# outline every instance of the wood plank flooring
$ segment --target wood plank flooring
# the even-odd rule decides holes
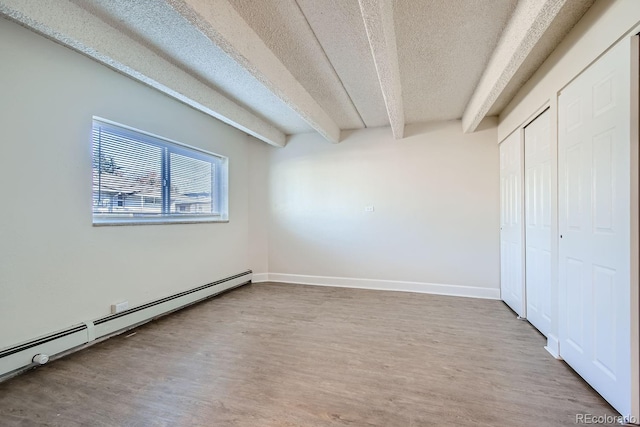
[[[532,427],[576,425],[576,414],[615,415],[615,411],[563,362],[555,360],[543,349],[545,339],[498,301],[417,294],[267,283],[243,287],[137,328],[133,336],[118,336],[0,384],[0,426],[283,426],[497,426]]]

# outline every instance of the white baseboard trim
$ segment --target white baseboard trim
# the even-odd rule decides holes
[[[550,353],[555,359],[562,360],[562,358],[560,355],[559,340],[556,336],[552,334],[548,334],[547,339],[547,345],[544,347],[546,351]]]
[[[422,293],[430,294],[500,300],[500,289],[496,288],[490,288],[415,282],[352,278],[317,276],[276,273],[267,273],[268,281],[275,282],[309,285],[366,289]],[[254,283],[256,275],[254,274]]]
[[[269,281],[269,273],[257,273],[259,274],[253,273],[252,279],[252,283],[256,283],[265,282]]]

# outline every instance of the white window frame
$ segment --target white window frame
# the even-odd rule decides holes
[[[91,152],[92,156],[92,207],[92,220],[94,226],[113,225],[175,224],[194,223],[224,223],[229,222],[228,209],[228,158],[223,156],[128,126],[102,118],[94,116],[92,122]],[[95,212],[95,193],[96,184],[94,171],[93,173],[96,145],[94,130],[97,125],[111,132],[117,133],[137,142],[162,148],[163,154],[161,163],[163,186],[169,188],[163,190],[161,201],[162,211],[158,214],[146,212],[137,213],[127,212]],[[164,179],[171,176],[169,155],[173,153],[211,163],[215,165],[215,173],[212,184],[212,204],[218,207],[216,213],[197,213],[181,214],[177,212],[171,212],[170,204],[171,183]],[[98,191],[102,191],[99,184]],[[141,196],[143,201],[145,196]]]

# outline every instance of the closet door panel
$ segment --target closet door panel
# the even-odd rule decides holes
[[[550,114],[548,110],[540,115],[524,128],[524,138],[525,154],[524,158],[525,172],[525,262],[526,304],[527,320],[531,323],[546,336],[551,330],[551,192],[550,182],[551,162]]]
[[[520,132],[518,130],[500,144],[500,156],[501,216],[500,237],[501,241],[501,299],[521,317],[525,317],[526,311],[524,300],[524,266],[523,259],[524,255],[523,206],[522,171],[523,153]]]
[[[559,229],[561,237],[559,241],[560,339],[560,355],[590,384],[623,415],[630,415],[631,407],[631,275],[631,220],[630,216],[631,204],[630,154],[631,104],[630,92],[631,72],[630,40],[626,39],[614,47],[567,86],[559,98]]]

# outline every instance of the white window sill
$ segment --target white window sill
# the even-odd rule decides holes
[[[196,217],[192,216],[168,217],[158,217],[154,218],[144,217],[126,217],[122,218],[114,217],[101,217],[93,216],[93,226],[119,226],[142,225],[176,224],[191,224],[214,223],[228,223],[230,219],[219,216]]]

